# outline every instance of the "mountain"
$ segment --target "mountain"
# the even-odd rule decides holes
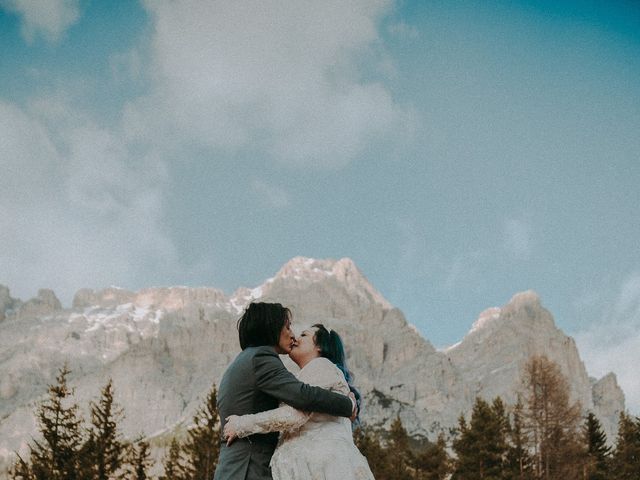
[[[533,355],[545,355],[558,364],[564,374],[569,380],[572,400],[580,401],[584,411],[593,411],[602,422],[609,439],[613,440],[619,413],[624,410],[624,395],[617,383],[615,375],[611,373],[599,380],[588,377],[574,340],[556,327],[553,317],[541,304],[538,296],[533,290],[516,294],[503,308],[490,308],[481,314],[463,340],[445,352],[460,372],[463,382],[471,391],[471,395],[492,398],[499,395],[510,404],[516,403],[516,394],[519,388],[522,368],[527,359]]]
[[[81,406],[96,398],[108,378],[113,378],[117,401],[124,406],[126,418],[122,425],[126,435],[157,436],[189,421],[213,382],[218,382],[223,372],[239,350],[236,322],[245,307],[253,300],[280,302],[292,308],[294,328],[319,322],[337,330],[345,340],[350,367],[365,398],[364,423],[385,428],[399,414],[411,435],[433,439],[437,432],[455,426],[460,413],[468,413],[477,394],[490,399],[498,395],[512,403],[518,390],[522,366],[531,354],[545,354],[557,362],[570,380],[573,398],[598,416],[612,440],[618,413],[624,409],[624,396],[612,373],[599,380],[589,378],[573,340],[556,327],[552,316],[541,304],[535,292],[517,293],[505,306],[484,311],[461,342],[443,351],[436,350],[367,280],[350,259],[320,260],[298,257],[285,264],[276,275],[255,289],[241,288],[229,296],[214,288],[150,288],[134,292],[112,287],[100,291],[80,290],[74,298],[72,308],[63,309],[51,290],[41,290],[36,298],[25,302],[11,298],[8,289],[0,286],[0,461],[6,465],[16,450],[23,451],[35,430],[33,408],[65,361],[72,371],[71,381]]]

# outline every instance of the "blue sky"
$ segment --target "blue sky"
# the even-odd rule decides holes
[[[517,291],[535,289],[562,329],[576,338],[591,375],[615,370],[636,412],[640,407],[640,388],[629,361],[640,362],[640,187],[640,7],[636,2],[590,1],[394,2],[390,0],[310,3],[294,1],[252,2],[147,1],[112,2],[57,0],[37,4],[20,0],[0,0],[0,245],[0,282],[25,299],[43,287],[53,288],[67,306],[77,288],[116,285],[134,289],[152,285],[213,285],[230,292],[239,286],[256,286],[296,255],[353,259],[377,289],[438,347],[459,341],[483,309],[506,303]]]

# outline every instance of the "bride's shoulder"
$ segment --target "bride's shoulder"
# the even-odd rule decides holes
[[[323,357],[317,357],[309,362],[301,371],[307,374],[320,374],[336,376],[342,373],[337,366],[332,362],[328,359]]]
[[[325,369],[330,369],[337,368],[333,362],[328,359],[324,357],[316,357],[307,364],[304,368],[312,367],[310,368]]]
[[[309,384],[325,388],[341,390],[347,385],[343,374],[335,364],[329,360],[323,357],[319,357],[310,361],[300,372],[298,379]]]

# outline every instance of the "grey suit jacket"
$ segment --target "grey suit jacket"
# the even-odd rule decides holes
[[[239,354],[224,373],[218,393],[218,410],[223,429],[227,416],[234,415],[252,414],[278,407],[280,400],[300,410],[313,411],[339,416],[350,416],[352,411],[352,402],[348,397],[302,383],[290,372],[286,369],[273,347],[269,346],[247,348]],[[278,432],[265,434],[255,434],[243,439],[237,439],[228,448],[222,438],[219,460],[214,480],[272,480],[269,463],[278,439]]]

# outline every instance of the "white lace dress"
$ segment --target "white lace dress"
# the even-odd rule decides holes
[[[279,408],[259,413],[237,417],[234,423],[239,437],[244,437],[252,434],[281,431],[279,442],[270,463],[274,480],[374,480],[366,459],[359,451],[353,441],[351,424],[348,418],[316,413],[305,413],[283,403]],[[303,367],[298,374],[298,378],[305,383],[326,388],[347,395],[349,388],[343,374],[332,362],[325,358],[316,358]]]

